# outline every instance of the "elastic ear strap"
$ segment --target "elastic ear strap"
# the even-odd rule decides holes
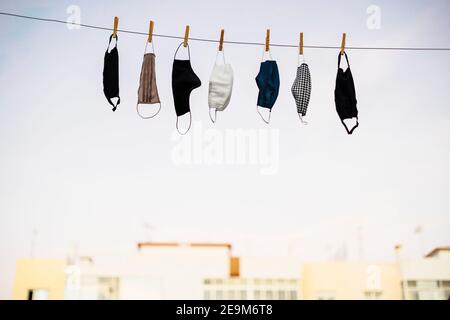
[[[308,122],[304,120],[303,121],[303,117],[299,112],[298,114],[299,118],[302,124],[307,125],[308,125]]]
[[[269,51],[265,51],[265,47],[262,54],[262,58],[261,61],[264,61],[264,57],[266,52],[268,52],[268,54],[271,60],[273,60],[273,58],[271,54],[271,50],[269,48]]]
[[[217,63],[217,59],[220,52],[222,52],[223,63],[226,64],[224,51],[222,48],[222,51],[220,51],[218,50],[216,54],[215,62],[215,66]]]
[[[269,124],[271,117],[271,109],[269,112],[269,117],[267,121],[265,120],[263,116],[260,112],[258,106],[256,106],[257,111],[263,121],[267,124]]]
[[[149,42],[147,40],[144,52],[144,56],[147,52],[147,50],[148,44]],[[152,51],[153,55],[155,53],[153,41],[151,43],[152,47]]]
[[[111,106],[113,106],[112,112],[113,110],[113,112],[116,111],[117,107],[120,103],[120,97],[116,97],[118,98],[118,100],[117,102],[115,106],[114,104],[111,100],[111,98],[107,98],[107,100]]]
[[[338,69],[340,66],[341,58],[342,54],[340,53],[339,52],[338,59]],[[344,52],[344,53],[347,63],[348,68],[350,68],[349,61],[348,62],[348,57],[345,51]]]
[[[184,42],[180,43],[180,44],[176,50],[174,55],[174,59],[176,59],[176,54],[177,56],[178,51],[182,44],[183,46]],[[191,59],[190,56],[190,50],[189,43],[187,44],[188,54],[189,60]]]
[[[108,53],[110,46],[113,36],[112,34],[109,39],[107,50]],[[116,38],[115,47],[117,47],[118,37],[116,34]]]
[[[341,120],[341,121],[345,128],[348,134],[351,135],[355,129],[359,126],[359,122],[357,117],[356,119],[356,123],[352,128],[350,131],[347,126],[343,120]]]
[[[161,109],[161,103],[159,103],[159,107],[156,113],[150,116],[146,117],[141,114],[139,110],[139,103],[137,103],[136,108],[136,110],[139,116],[143,119],[149,119],[154,117],[159,114],[159,113]]]
[[[217,110],[215,107],[214,111],[215,109],[214,118],[215,119],[212,118],[211,111],[212,108],[209,108],[209,116],[212,122],[215,123],[217,119]]]
[[[303,54],[300,55],[299,53],[298,57],[298,61],[297,65],[299,68],[300,64],[300,57],[302,57],[302,63],[306,63],[304,62],[306,61]]]
[[[109,43],[111,43],[113,36],[112,34],[109,39]],[[116,39],[116,43],[118,39],[118,38],[117,34],[116,37],[115,36]]]
[[[190,118],[189,126],[187,130],[184,133],[180,132],[178,125],[178,123],[179,117],[177,116],[176,124],[176,128],[179,133],[179,134],[184,135],[190,130],[192,121],[192,116],[191,112],[189,112]]]

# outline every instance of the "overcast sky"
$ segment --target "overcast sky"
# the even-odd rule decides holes
[[[247,255],[295,254],[306,260],[332,258],[346,246],[348,259],[394,260],[394,244],[404,243],[407,256],[417,256],[438,245],[450,245],[450,169],[450,107],[450,52],[348,51],[357,93],[360,125],[351,137],[347,135],[336,113],[333,94],[338,50],[304,49],[313,80],[307,127],[300,125],[290,88],[296,73],[297,49],[273,47],[272,54],[280,69],[281,87],[269,127],[262,122],[255,109],[258,91],[254,79],[258,71],[262,50],[260,46],[225,45],[226,58],[234,70],[235,81],[230,105],[213,126],[208,117],[208,81],[217,49],[215,44],[191,41],[191,63],[203,85],[190,96],[195,128],[185,137],[203,151],[205,145],[193,138],[193,134],[225,137],[226,130],[242,129],[275,136],[271,149],[277,159],[278,170],[272,175],[262,175],[263,164],[178,165],[172,155],[181,141],[174,135],[175,117],[171,88],[171,67],[178,40],[154,37],[157,78],[162,111],[155,119],[141,120],[135,112],[139,76],[146,36],[119,33],[121,105],[113,114],[102,92],[103,57],[109,35],[108,31],[87,29],[69,30],[65,25],[22,20],[0,15],[0,182],[0,298],[10,298],[16,258],[30,256],[33,229],[38,230],[34,252],[36,257],[64,257],[73,245],[84,255],[133,250],[136,242],[142,240],[165,241],[223,241],[233,243],[236,254]],[[217,39],[221,28],[225,28],[227,40],[263,42],[266,28],[271,28],[271,42],[297,44],[299,31],[304,31],[305,45],[340,45],[342,31],[347,33],[348,46],[385,46],[450,47],[450,2],[443,1],[154,1],[1,1],[0,11],[66,20],[68,6],[80,6],[82,23],[111,27],[115,14],[121,18],[119,28],[147,32],[149,19],[155,20],[155,33],[182,36],[186,24],[191,25],[191,36]],[[367,7],[377,5],[381,10],[380,29],[369,29]],[[414,235],[414,228],[423,225],[422,236]]]

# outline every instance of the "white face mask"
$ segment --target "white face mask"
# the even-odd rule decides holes
[[[225,63],[224,55],[222,50],[223,58],[223,64],[217,64],[217,55],[216,57],[216,61],[210,77],[209,84],[208,100],[209,108],[209,114],[212,122],[215,123],[217,115],[217,111],[223,111],[228,105],[230,101],[232,92],[233,82],[233,71],[231,65]],[[214,109],[215,113],[214,120],[211,114],[211,110]]]

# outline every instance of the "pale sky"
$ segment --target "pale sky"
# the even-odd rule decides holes
[[[190,96],[193,119],[204,131],[216,127],[223,134],[226,129],[275,130],[279,135],[278,171],[272,175],[262,175],[258,165],[178,165],[173,161],[175,116],[171,87],[172,57],[180,41],[155,37],[157,81],[163,110],[155,119],[141,120],[135,112],[139,76],[146,36],[119,33],[121,104],[116,113],[111,112],[102,91],[102,68],[109,32],[89,29],[70,30],[64,25],[23,20],[0,16],[0,135],[0,298],[10,298],[16,258],[30,256],[33,228],[38,230],[34,253],[36,257],[64,257],[74,245],[82,255],[133,250],[137,241],[149,239],[143,224],[150,224],[152,241],[217,241],[233,243],[237,255],[297,254],[304,260],[331,259],[346,244],[348,259],[394,260],[394,244],[404,243],[406,256],[416,257],[436,246],[450,244],[450,169],[450,90],[450,52],[348,51],[357,94],[360,124],[351,137],[347,135],[336,113],[333,94],[338,50],[304,49],[312,79],[312,94],[308,112],[309,126],[300,125],[290,89],[296,73],[297,49],[272,47],[272,55],[279,65],[281,85],[269,127],[262,122],[255,110],[258,91],[254,79],[258,72],[262,47],[225,44],[226,59],[234,69],[234,88],[230,104],[214,126],[208,116],[208,81],[217,49],[216,44],[190,41],[191,63],[203,85]],[[367,46],[450,47],[450,3],[446,1],[155,1],[139,1],[1,1],[0,11],[66,20],[68,5],[78,5],[81,10],[81,23],[111,27],[115,14],[121,18],[119,28],[147,32],[149,19],[155,20],[155,34],[183,35],[186,23],[191,26],[191,36],[217,39],[222,27],[228,40],[262,42],[269,27],[273,43],[297,44],[299,31],[304,31],[305,45],[340,45],[342,31],[346,32],[348,46]],[[381,10],[381,29],[374,30],[367,27],[367,7],[377,5]],[[414,235],[414,228],[423,225],[422,236]]]

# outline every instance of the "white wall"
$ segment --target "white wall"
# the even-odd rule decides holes
[[[229,277],[229,252],[227,248],[217,247],[211,248],[182,246],[180,247],[146,247],[128,256],[116,255],[94,257],[94,265],[82,267],[82,275],[116,276],[120,277],[119,294],[120,299],[203,299],[203,279],[209,277]]]
[[[290,278],[301,279],[301,264],[299,259],[294,257],[245,257],[240,259],[240,276],[244,278]]]
[[[423,280],[450,280],[450,259],[434,258],[427,258],[423,259],[417,260],[412,260],[402,261],[401,265],[402,269],[402,274],[404,279]]]

